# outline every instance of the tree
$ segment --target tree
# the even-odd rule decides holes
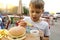
[[[14,8],[9,9],[9,13],[13,13],[11,14],[17,13],[18,7],[16,6],[12,7]]]
[[[0,8],[0,12],[1,14],[3,10]]]
[[[23,7],[24,15],[28,15],[29,11],[25,6]]]

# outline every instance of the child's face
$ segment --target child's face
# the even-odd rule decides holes
[[[29,11],[31,19],[35,22],[37,22],[41,16],[42,12],[43,14],[43,9],[32,8],[30,7]]]

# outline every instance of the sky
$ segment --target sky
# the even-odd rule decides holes
[[[59,0],[44,0],[45,3],[44,10],[49,12],[60,12],[60,1]],[[22,0],[23,4],[25,4],[25,6],[30,7],[28,6],[29,5],[30,0],[29,1],[28,0]],[[27,2],[26,2],[27,1]]]
[[[44,10],[50,12],[60,12],[60,1],[58,0],[44,0],[45,4]],[[18,6],[19,2],[19,0],[0,0],[0,8],[3,7],[5,8],[7,4],[8,5],[10,6],[8,7],[12,7],[14,4],[14,6]],[[29,7],[29,4],[30,0],[22,0],[23,7],[24,6]],[[12,5],[11,6],[11,4],[12,4]]]
[[[6,8],[6,6],[10,7],[14,6],[18,6],[19,0],[0,0],[0,8]]]
[[[58,0],[44,0],[45,2],[45,11],[50,11],[51,12],[52,11],[56,12],[60,12],[60,1]]]

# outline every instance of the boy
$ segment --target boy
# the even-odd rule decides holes
[[[49,24],[47,22],[43,21],[42,22],[40,18],[41,16],[44,12],[44,1],[42,0],[31,0],[30,4],[29,5],[29,11],[30,17],[26,18],[24,18],[25,21],[32,24],[34,28],[35,27],[38,28],[38,29],[43,31],[44,33],[44,40],[49,40],[49,34],[50,36],[49,29]],[[24,24],[22,22],[19,24]]]

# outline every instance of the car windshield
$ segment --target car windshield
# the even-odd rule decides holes
[[[43,16],[49,16],[49,12],[44,12]]]

